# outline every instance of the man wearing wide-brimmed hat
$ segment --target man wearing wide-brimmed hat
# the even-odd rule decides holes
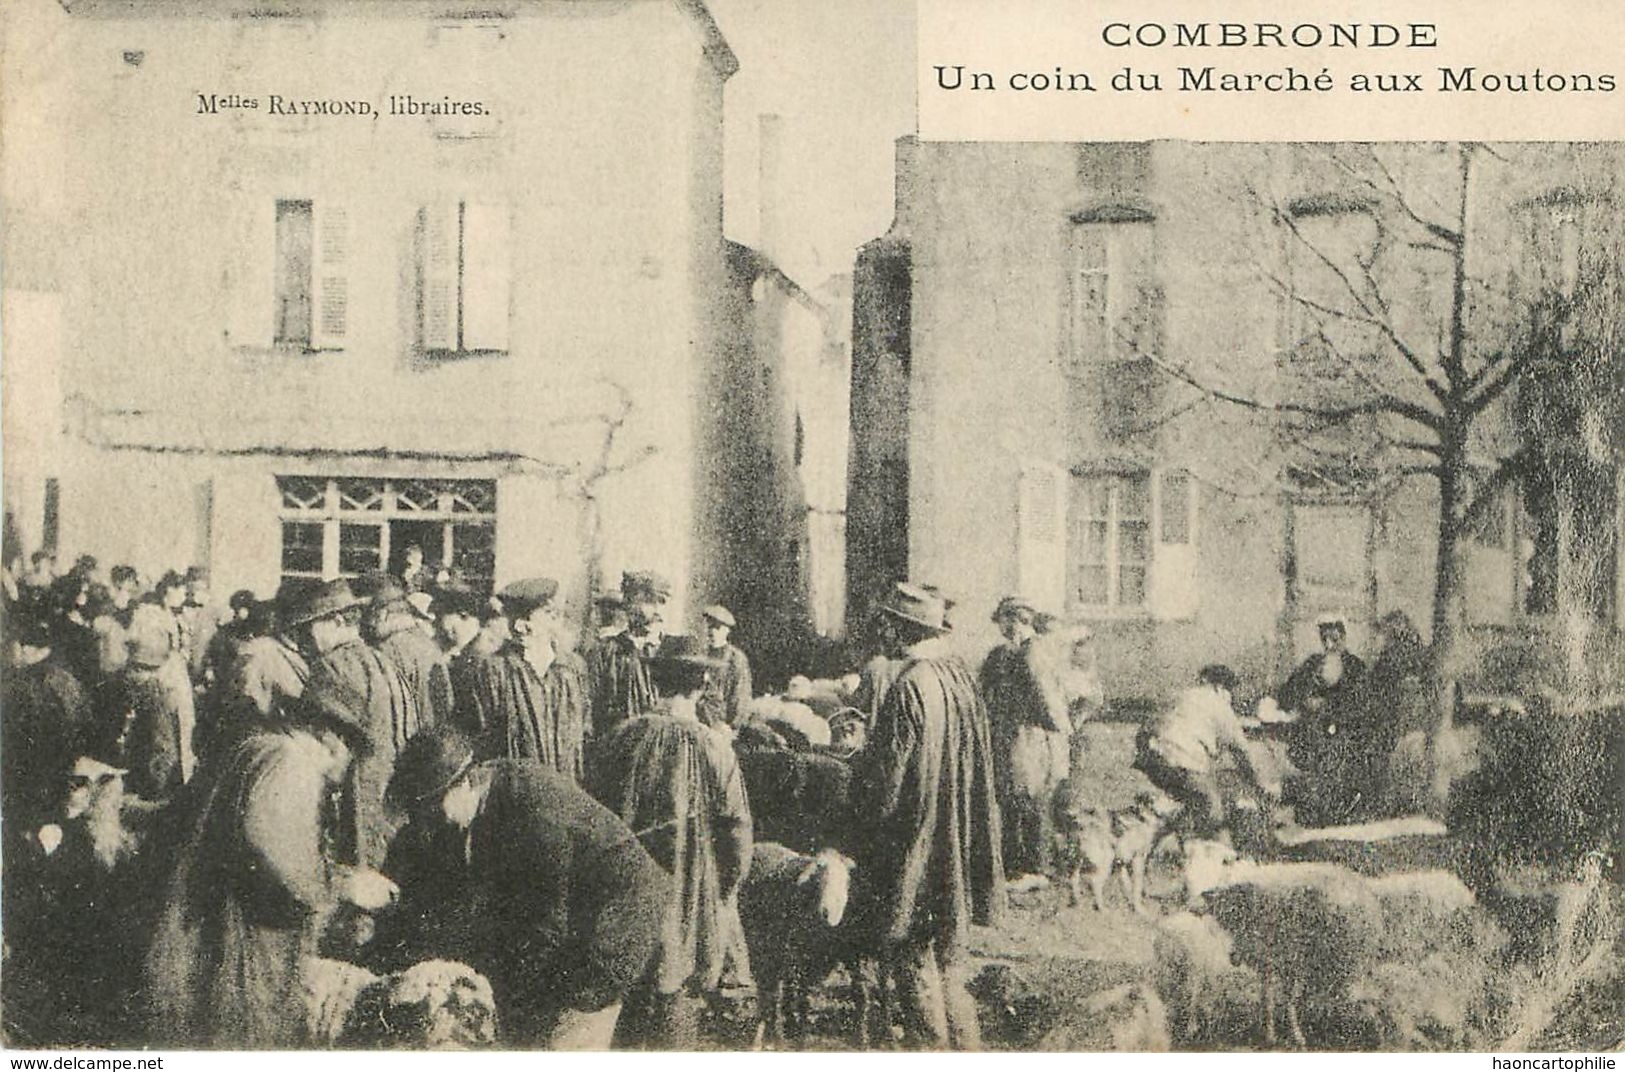
[[[497,654],[471,662],[459,715],[460,724],[472,735],[480,758],[534,759],[548,768],[577,780],[582,777],[588,714],[586,671],[576,656],[558,651],[557,580],[536,576],[511,583],[498,591],[497,598],[509,623],[510,640]]]
[[[382,799],[397,751],[419,728],[419,710],[400,675],[381,653],[364,642],[359,629],[366,600],[355,594],[347,580],[327,581],[290,608],[286,627],[299,631],[313,657],[310,677],[299,705],[323,719],[352,725],[363,743],[351,768],[342,804],[337,854],[342,861],[376,866],[382,862],[392,830]]]
[[[445,654],[419,623],[420,617],[408,601],[409,593],[403,584],[394,577],[379,574],[371,590],[371,603],[367,616],[368,640],[401,675],[417,710],[419,728],[443,724],[453,717],[453,699],[448,664]]]
[[[649,973],[671,895],[671,881],[622,820],[566,777],[531,760],[507,758],[478,762],[473,744],[457,730],[444,728],[418,735],[401,753],[389,789],[390,801],[410,816],[391,848],[388,870],[402,885],[401,911],[381,926],[378,940],[400,964],[438,957],[467,963],[491,979],[505,1038],[512,1044],[560,1049],[608,1049],[624,996]]]
[[[916,1045],[972,1049],[980,1046],[975,1007],[965,987],[963,968],[971,923],[992,924],[1002,913],[1005,902],[998,807],[986,737],[986,715],[971,669],[939,642],[949,631],[943,598],[921,585],[899,582],[879,606],[881,639],[888,655],[903,666],[884,696],[868,746],[854,759],[854,814],[864,821],[851,852],[867,881],[858,894],[857,912],[897,986],[908,1039]]]
[[[592,735],[605,738],[621,722],[654,710],[660,695],[650,682],[646,660],[659,646],[663,631],[664,606],[671,596],[671,585],[663,576],[650,571],[628,571],[622,576],[621,592],[628,623],[627,630],[609,637],[589,652],[588,671],[591,705]]]
[[[286,617],[299,598],[286,588],[273,600],[256,603],[250,619],[258,624],[242,644],[226,676],[208,731],[205,751],[262,724],[284,724],[289,718],[289,706],[302,697],[311,668]]]
[[[1047,881],[1053,840],[1052,803],[1056,786],[1067,774],[1071,725],[1058,671],[1037,638],[1040,613],[1031,600],[1016,594],[1002,598],[991,616],[1004,638],[1004,643],[992,649],[981,666],[979,683],[993,729],[994,757],[1000,795],[1005,867],[1013,882],[1027,887]]]
[[[328,854],[336,839],[327,805],[339,787],[355,788],[354,759],[370,747],[361,709],[340,702],[332,666],[323,663],[304,702],[292,709],[293,724],[252,732],[225,752],[178,817],[180,839],[159,890],[162,901],[144,967],[144,988],[151,1019],[145,1039],[159,1046],[287,1049],[303,1043],[302,971],[317,940],[320,922],[340,903],[368,912],[388,906],[398,893],[394,884],[374,870]],[[331,639],[354,629],[355,598],[341,581],[320,588],[290,619],[315,630],[329,656],[343,652]]]
[[[639,1047],[672,1048],[691,1043],[696,1011],[684,994],[715,994],[738,932],[734,898],[748,868],[753,842],[752,823],[742,775],[729,741],[699,722],[696,706],[709,678],[722,666],[694,637],[669,636],[649,661],[650,675],[665,699],[663,712],[630,718],[600,743],[589,788],[633,829],[655,860],[674,877],[674,889],[666,913],[662,954],[649,979],[629,998],[623,1021],[622,1042]]]

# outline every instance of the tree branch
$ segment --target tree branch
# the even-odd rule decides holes
[[[1365,400],[1341,406],[1318,407],[1286,402],[1270,403],[1240,395],[1204,384],[1184,369],[1151,355],[1146,355],[1154,366],[1176,379],[1214,398],[1239,407],[1262,412],[1272,412],[1312,417],[1332,423],[1340,423],[1361,415],[1380,413],[1389,413],[1409,419],[1436,431],[1440,428],[1439,418],[1430,411],[1416,404],[1388,396]]]
[[[1428,370],[1425,363],[1398,333],[1391,323],[1378,316],[1345,271],[1304,235],[1290,214],[1276,208],[1276,219],[1285,225],[1293,236],[1313,253],[1317,259],[1335,274],[1345,289],[1367,319],[1391,344],[1439,401],[1446,402],[1449,396],[1447,389]]]

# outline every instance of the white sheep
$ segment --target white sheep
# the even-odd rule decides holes
[[[486,978],[464,964],[440,960],[423,961],[399,973],[380,976],[347,962],[314,957],[303,960],[301,974],[307,1038],[312,1045],[325,1047],[464,1049],[489,1047],[497,1041],[497,1017],[493,989]]]
[[[1348,1009],[1350,987],[1380,962],[1400,957],[1417,961],[1441,946],[1454,949],[1471,940],[1476,913],[1474,896],[1454,874],[1440,870],[1368,877],[1340,865],[1325,863],[1260,863],[1230,859],[1222,863],[1203,896],[1214,918],[1234,937],[1236,958],[1258,970],[1266,1043],[1275,1042],[1275,998],[1279,991],[1294,1042],[1306,1045],[1301,1016],[1304,1009],[1333,1010]]]
[[[1181,911],[1158,921],[1154,945],[1153,983],[1168,1012],[1168,1024],[1176,1044],[1187,1048],[1217,1042],[1223,1024],[1235,1016],[1252,1008],[1251,996],[1258,992],[1258,975],[1250,968],[1234,963],[1234,943],[1230,935],[1210,917]]]
[[[773,1042],[784,1037],[786,1025],[797,1038],[805,1031],[808,1009],[808,989],[822,982],[838,964],[855,961],[838,931],[846,913],[853,861],[831,848],[808,856],[772,842],[758,842],[753,850],[750,870],[739,894],[739,913],[757,983],[762,1037]],[[866,1018],[866,1001],[861,974],[852,963],[860,1025]]]

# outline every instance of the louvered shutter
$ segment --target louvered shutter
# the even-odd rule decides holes
[[[313,206],[316,238],[313,262],[313,301],[312,346],[317,349],[343,349],[348,333],[349,306],[349,287],[348,266],[351,235],[349,213],[346,207],[317,201]]]
[[[1196,616],[1200,603],[1198,559],[1198,489],[1194,477],[1185,470],[1172,469],[1156,474],[1153,525],[1155,537],[1149,581],[1148,604],[1153,617],[1162,620],[1190,620]]]
[[[420,212],[421,288],[420,300],[422,345],[427,350],[451,351],[458,348],[457,295],[457,277],[459,210],[457,202],[437,202],[424,207]]]

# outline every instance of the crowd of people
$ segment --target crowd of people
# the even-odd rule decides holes
[[[750,987],[750,957],[737,912],[757,833],[738,753],[754,695],[749,660],[731,639],[737,621],[724,605],[705,607],[701,636],[667,632],[668,580],[639,570],[595,598],[596,627],[573,646],[554,579],[520,579],[489,597],[414,560],[402,571],[287,589],[269,601],[239,590],[217,609],[204,570],[167,573],[149,588],[132,569],[82,558],[61,576],[39,555],[28,572],[7,578],[3,762],[7,1032],[19,1042],[260,1048],[309,1044],[310,965],[320,957],[393,973],[433,960],[467,965],[490,982],[504,1044],[556,1048],[695,1046],[703,1013]],[[909,1045],[977,1047],[977,1017],[963,978],[970,925],[997,922],[1010,890],[1045,881],[1055,843],[1051,806],[1084,722],[1105,703],[1099,679],[1063,643],[1087,651],[1088,635],[1012,595],[992,613],[1004,638],[977,671],[949,648],[951,602],[932,587],[900,581],[877,604],[876,653],[852,688],[849,806],[830,836],[856,873],[846,928],[895,998],[896,1026]],[[1211,666],[1171,714],[1141,736],[1141,770],[1195,812],[1212,802],[1211,761],[1233,739],[1230,671]],[[1358,672],[1354,658],[1331,644],[1281,691],[1328,738],[1337,690]]]

